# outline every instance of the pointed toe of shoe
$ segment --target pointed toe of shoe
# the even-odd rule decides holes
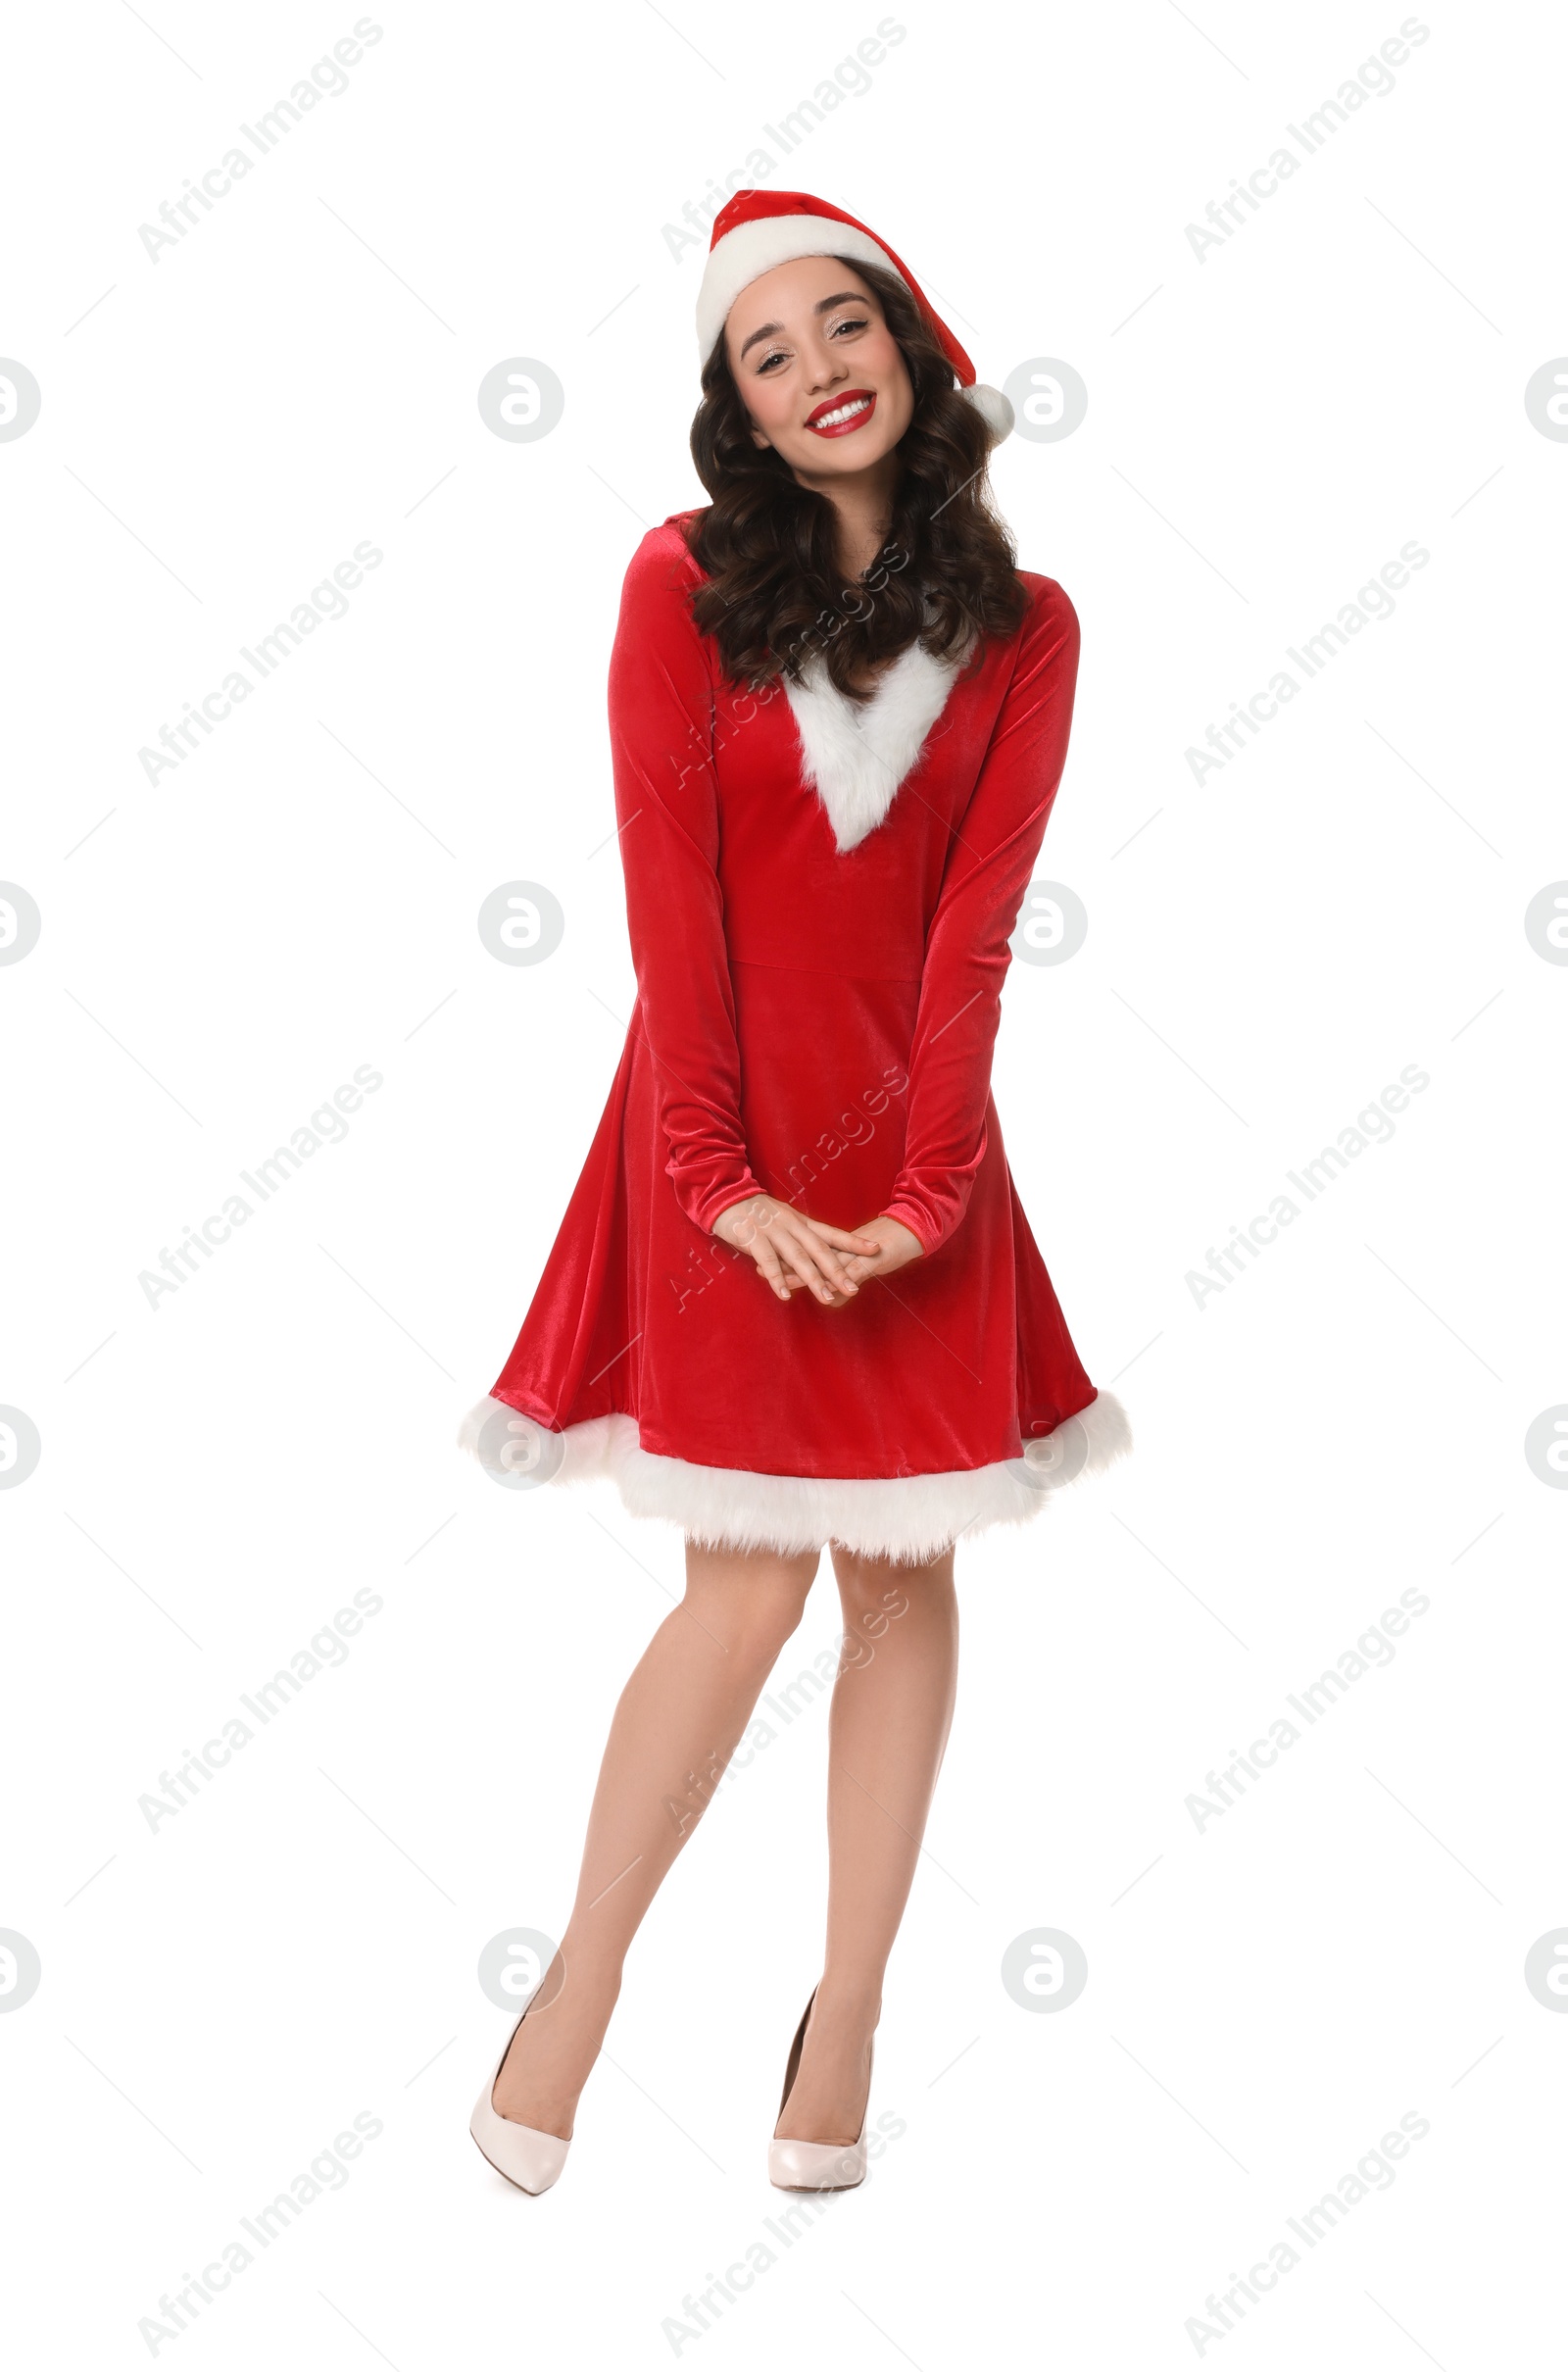
[[[826,2145],[789,2139],[773,2139],[769,2145],[768,2173],[774,2187],[800,2191],[833,2191],[856,2187],[864,2181],[868,2162],[864,2140],[850,2146]]]
[[[569,2148],[568,2141],[500,2116],[491,2103],[492,2085],[487,2084],[472,2112],[469,2130],[479,2150],[492,2167],[515,2187],[536,2196],[553,2186],[563,2170]]]

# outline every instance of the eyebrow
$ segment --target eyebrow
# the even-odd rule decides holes
[[[868,303],[869,299],[860,291],[843,291],[818,301],[812,308],[813,315],[820,316],[840,304],[846,302]],[[743,343],[738,359],[743,359],[752,346],[760,340],[780,333],[782,324],[774,322],[758,327]]]

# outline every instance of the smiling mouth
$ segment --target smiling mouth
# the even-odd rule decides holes
[[[825,436],[839,436],[852,432],[869,420],[874,410],[876,399],[874,393],[864,390],[854,390],[845,396],[820,407],[808,418],[805,425],[814,433]]]

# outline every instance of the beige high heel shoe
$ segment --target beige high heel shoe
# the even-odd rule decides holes
[[[794,2191],[827,2192],[857,2187],[864,2181],[868,2162],[866,2134],[869,2112],[869,2095],[858,2141],[848,2146],[773,2138],[769,2145],[768,2177],[774,2187]],[[815,1988],[800,2022],[789,2054],[779,2111],[781,2117],[797,2074]],[[869,2072],[874,2072],[874,2039]]]
[[[508,2182],[531,2195],[541,2194],[557,2181],[564,2165],[570,2142],[501,2115],[494,2107],[493,2091],[517,2031],[533,2002],[531,1998],[516,2023],[493,2074],[478,2099],[470,2119],[469,2131],[483,2156]]]

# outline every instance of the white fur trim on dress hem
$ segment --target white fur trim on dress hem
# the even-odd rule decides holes
[[[692,1539],[707,1546],[799,1554],[836,1540],[857,1553],[913,1562],[929,1559],[956,1540],[994,1526],[1028,1522],[1062,1489],[1104,1469],[1131,1451],[1134,1440],[1125,1408],[1114,1396],[1101,1391],[1094,1402],[1015,1458],[971,1469],[885,1478],[815,1478],[708,1466],[644,1451],[635,1418],[617,1411],[552,1432],[492,1397],[479,1402],[463,1419],[458,1443],[498,1480],[515,1487],[612,1481],[629,1514],[677,1524]]]

